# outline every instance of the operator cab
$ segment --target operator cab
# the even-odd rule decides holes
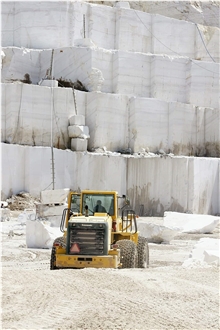
[[[82,192],[82,196],[81,197],[82,201],[81,206],[81,214],[91,216],[95,214],[93,213],[106,213],[111,216],[116,216],[116,202],[115,202],[117,198],[116,192],[104,192],[96,193],[98,192],[84,191],[86,192]]]

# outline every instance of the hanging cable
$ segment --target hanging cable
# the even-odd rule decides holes
[[[198,27],[197,23],[193,23],[195,24],[197,28],[202,41],[205,48],[208,54],[213,61],[214,62],[216,62],[210,54],[205,44],[200,31]]]
[[[165,47],[175,54],[181,57],[185,57],[191,61],[196,65],[201,68],[216,75],[218,74],[218,72],[214,72],[205,68],[204,67],[200,65],[189,57],[188,56],[184,56],[173,50],[167,46],[156,37],[144,23],[138,15],[135,10],[134,11],[136,15],[140,21],[150,33],[155,39]]]

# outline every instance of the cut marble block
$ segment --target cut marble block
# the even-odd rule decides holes
[[[168,142],[168,134],[169,136],[168,127],[168,103],[160,100],[145,98],[138,98],[132,97],[130,100],[130,114],[129,121],[130,131],[130,146],[134,152],[139,152],[143,149],[149,150],[151,152],[156,152],[160,149],[163,149],[167,154],[169,149]]]
[[[51,206],[47,205],[38,203],[40,204],[36,204],[36,212],[37,216],[41,217],[56,216],[56,215],[60,216],[60,221],[64,209],[68,207],[68,204],[64,203],[66,204]]]
[[[44,79],[46,80],[42,80],[39,84],[41,86],[56,87],[58,87],[58,81],[56,80],[50,80]]]
[[[152,56],[151,67],[151,97],[160,99],[166,101],[174,101],[186,103],[186,92],[185,88],[186,82],[186,65],[189,60],[184,58],[170,58],[167,56],[163,56],[156,55]],[[203,104],[197,103],[199,105]]]
[[[88,78],[88,74],[91,70],[92,64],[92,51],[90,48],[82,47],[71,47],[67,48],[63,48],[55,49],[54,54],[54,66],[53,75],[57,80],[63,77],[67,77],[65,79],[75,82],[78,80],[87,88]],[[73,92],[71,89],[72,94],[73,96]]]
[[[87,151],[88,140],[87,139],[77,138],[71,138],[71,150],[76,151]]]
[[[1,78],[3,82],[14,82],[21,81],[25,79],[25,75],[28,74],[32,84],[37,84],[45,75],[48,68],[48,63],[50,60],[51,54],[51,50],[44,51],[48,56],[47,66],[41,76],[39,66],[41,66],[40,55],[42,52],[41,50],[21,48],[10,46],[12,47],[7,47],[3,49],[5,56],[2,62],[3,67],[2,68],[2,74]]]
[[[203,264],[203,263],[217,265],[217,267],[220,263],[219,249],[220,243],[220,239],[210,238],[201,238],[194,246],[190,254],[188,259],[184,260],[183,267],[190,267]]]
[[[38,49],[47,48],[65,47],[67,43],[70,47],[72,42],[71,34],[73,34],[74,26],[69,24],[69,20],[67,18],[67,14],[71,9],[71,5],[65,1],[60,3],[59,4],[59,15],[57,9],[57,3],[54,2],[49,4],[44,2],[40,5],[36,3],[28,2],[20,2],[12,9],[8,8],[14,12],[14,17],[13,21],[14,31],[11,36],[11,29],[6,35],[4,39],[5,42],[9,41],[8,37],[13,37],[11,44],[22,45],[25,47]],[[4,20],[5,25],[12,24],[10,20],[6,20],[5,16],[9,16],[5,13]],[[49,16],[48,13],[48,8],[49,10]]]
[[[204,134],[205,138],[205,151],[206,151],[205,155],[209,157],[220,157],[220,112],[218,108],[215,109],[205,108],[205,117],[204,115],[205,121],[205,130]]]
[[[128,52],[118,51],[113,56],[113,67],[112,71],[113,77],[113,92],[116,93],[127,94],[139,96],[150,97],[150,90],[151,68],[151,56],[146,54]]]
[[[70,138],[82,138],[86,139],[89,138],[89,130],[88,126],[72,125],[73,126],[68,126],[68,133]]]
[[[3,127],[5,127],[5,142],[14,143],[37,146],[51,146],[51,121],[53,126],[53,146],[59,148],[66,148],[69,140],[67,126],[68,128],[68,116],[72,113],[73,101],[70,89],[57,88],[51,89],[47,87],[18,83],[13,83],[9,84],[5,84],[5,106],[5,122]],[[53,116],[51,119],[51,108],[53,105]],[[52,98],[55,102],[51,102]]]
[[[1,156],[2,154],[1,163],[1,199],[6,201],[6,198],[11,197],[12,193],[17,193],[25,190],[24,185],[26,175],[24,170],[25,166],[26,157],[25,156],[25,147],[18,146],[13,144],[1,143]],[[6,177],[8,177],[6,186],[4,185],[4,181]],[[15,190],[11,187],[16,186]],[[10,151],[7,149],[10,145]]]
[[[170,228],[175,228],[184,233],[212,233],[215,228],[220,222],[220,217],[216,217],[211,215],[194,214],[190,214],[174,212],[171,212],[167,211],[169,212],[164,212],[164,218],[163,225]]]
[[[95,92],[87,94],[86,122],[89,128],[90,138],[88,142],[88,146],[89,150],[96,148],[105,146],[107,150],[113,151],[117,151],[121,149],[126,149],[128,142],[128,113],[127,108],[128,98],[126,95],[112,94],[96,93]]]
[[[220,67],[218,63],[208,62],[195,61],[191,61],[188,70],[188,74],[186,84],[186,88],[187,94],[186,103],[194,104],[199,106],[215,108],[219,109],[219,71]]]
[[[73,152],[69,150],[61,150],[54,148],[55,188],[69,187],[76,191],[84,189],[109,190],[116,190],[121,195],[125,194],[129,197],[130,203],[138,215],[139,206],[143,204],[146,216],[163,216],[164,211],[190,212],[200,214],[220,214],[220,158],[176,157],[166,155],[162,157],[156,155],[149,157],[121,156],[115,153],[104,155],[87,152]],[[2,143],[2,185],[1,189],[3,200],[21,191],[27,191],[33,196],[39,197],[40,191],[51,185],[51,147],[35,147],[14,145]]]
[[[1,125],[0,123],[1,131],[1,140],[2,142],[6,142],[6,110],[8,102],[7,103],[6,94],[6,84],[3,84],[2,82],[1,87]]]
[[[121,8],[117,8],[116,15],[116,28],[117,34],[116,32],[115,39],[116,49],[125,51],[125,50],[129,51],[145,53],[151,53],[152,34],[151,33],[151,23],[152,15],[145,12],[130,10],[126,10]],[[144,24],[141,22],[144,21]]]
[[[57,215],[47,216],[42,219],[44,219],[48,222],[49,222],[51,227],[56,227],[60,228],[61,218],[62,220],[62,213],[61,215]]]
[[[85,38],[83,39],[78,39],[74,40],[74,46],[79,47],[95,47],[95,45],[91,39],[89,38]]]
[[[69,118],[69,123],[70,127],[72,125],[85,125],[85,116],[83,115],[74,115],[70,117]]]
[[[206,127],[205,116],[205,109],[207,108],[196,106],[195,105],[196,124],[196,156],[201,157],[205,156],[206,155],[205,144],[206,137],[205,132]]]
[[[187,104],[175,102],[169,102],[169,121],[168,125],[169,137],[169,147],[172,154],[178,155],[195,156],[197,151],[196,145],[197,139],[197,119],[196,115],[195,106]]]
[[[91,54],[90,65],[91,65],[89,69],[87,69],[85,83],[87,84],[89,92],[90,91],[100,91],[108,93],[112,93],[113,89],[112,75],[113,73],[112,64],[113,58],[115,51],[113,50],[102,49],[96,48],[98,49],[91,49]],[[78,64],[82,66],[83,68],[84,64]],[[87,51],[88,53],[88,48]]]
[[[2,46],[9,46],[14,44],[23,47],[39,49],[66,47],[71,47],[77,45],[89,46],[94,44],[100,48],[113,49],[130,50],[136,52],[164,54],[183,56],[187,56],[192,58],[211,61],[212,60],[203,44],[203,39],[210,53],[216,62],[218,62],[219,56],[218,50],[219,32],[218,28],[193,24],[195,21],[195,9],[192,18],[186,21],[186,17],[178,19],[167,17],[171,15],[172,10],[169,5],[159,11],[160,15],[154,15],[150,13],[149,8],[145,11],[129,9],[129,2],[115,2],[114,8],[97,4],[83,3],[78,1],[70,2],[64,1],[59,4],[59,13],[57,10],[57,6],[56,2],[48,4],[44,3],[40,6],[34,2],[16,2],[12,8],[11,2],[4,1],[2,7]],[[210,16],[205,18],[206,25],[215,25],[214,21],[217,21],[217,16],[211,19]],[[177,5],[175,9],[181,17],[181,9]],[[34,11],[34,21],[37,25],[33,26],[31,18]],[[148,6],[146,1],[142,8]],[[91,43],[86,42],[90,39]],[[23,27],[27,27],[28,31]]]
[[[219,94],[218,76],[219,74],[219,63],[192,61],[186,58],[176,58],[165,55],[151,55],[147,54],[112,50],[105,50],[100,48],[70,47],[62,49],[55,49],[54,54],[54,66],[53,75],[56,80],[68,76],[68,80],[75,82],[80,78],[81,83],[90,91],[100,91],[110,93],[120,93],[145,97],[157,98],[166,101],[173,101],[192,104],[198,106],[218,108]],[[28,73],[33,84],[37,84],[45,75],[48,69],[48,63],[50,63],[52,54],[51,50],[34,50],[17,48],[13,47],[12,49],[4,48],[5,56],[2,63],[3,67],[2,72],[2,82],[23,81],[25,73]],[[72,102],[72,109],[75,108],[73,93],[72,88],[66,88],[69,92],[69,99],[65,101]],[[83,108],[77,107],[80,109],[75,109],[77,114],[83,114]]]
[[[159,225],[152,223],[146,223],[146,221],[138,219],[137,224],[138,230],[140,233],[140,235],[146,238],[148,242],[154,243],[158,243],[159,244],[163,242],[166,243],[170,243],[171,240],[177,235],[178,231],[178,230],[173,229],[160,225]]]
[[[128,178],[127,189],[129,192],[131,206],[135,206],[135,211],[138,212],[138,205],[144,205],[144,210],[146,210],[146,216],[161,216],[165,210],[187,211],[193,208],[192,200],[193,200],[195,186],[193,185],[194,179],[193,171],[194,159],[189,157],[157,157],[141,158],[137,159],[133,158],[129,158],[127,177]],[[208,174],[205,183],[207,184],[209,180]],[[210,182],[210,187],[213,187],[213,182]],[[206,169],[206,175],[209,172]]]
[[[107,49],[114,49],[115,47],[115,43],[114,45],[116,32],[115,29],[115,9],[108,6],[98,5],[91,5],[90,8],[89,23],[88,21],[89,27],[89,38],[98,46]]]
[[[204,26],[200,24],[197,24],[196,28],[195,43],[195,47],[196,51],[195,55],[195,59],[205,61],[212,61],[219,62],[220,50],[219,51],[220,30],[219,28],[212,26]],[[204,46],[204,41],[208,48],[208,53],[207,50]]]
[[[152,53],[157,54],[165,54],[173,56],[186,56],[194,59],[194,46],[195,28],[195,24],[181,20],[172,19],[161,15],[152,15],[152,30],[153,38]],[[176,72],[176,73],[178,77],[178,72]]]
[[[206,157],[200,158],[196,157],[194,160],[193,172],[194,192],[192,198],[193,206],[191,209],[193,213],[204,214],[214,214],[212,215],[220,214],[218,207],[216,207],[218,203],[220,203],[220,158],[210,158]]]
[[[66,189],[61,189],[47,190],[41,191],[40,195],[41,203],[44,204],[61,204],[65,203],[68,196],[70,189],[68,188],[64,188]]]
[[[26,242],[27,248],[36,248],[49,249],[53,246],[53,241],[58,237],[62,236],[62,233],[61,233],[59,228],[55,228],[51,227],[49,222],[40,221],[36,220],[34,221],[28,220],[26,223]]]

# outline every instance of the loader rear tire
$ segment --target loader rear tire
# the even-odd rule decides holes
[[[136,244],[132,241],[126,239],[122,239],[124,240],[117,241],[118,248],[120,249],[120,260],[122,264],[122,267],[120,268],[134,268],[136,267],[138,254],[137,253],[137,248]]]
[[[56,267],[56,247],[52,246],[51,254],[50,265],[50,270],[53,270],[58,269],[60,268]],[[66,243],[64,237],[59,237],[54,240],[53,244],[54,246],[54,243],[58,243],[62,245],[62,247],[66,248]]]
[[[138,268],[148,268],[149,266],[149,248],[147,240],[145,237],[139,236],[138,241],[137,247],[138,255]]]
[[[51,253],[50,266],[50,270],[53,270],[58,269],[55,264],[56,264],[56,248],[54,247],[52,247]]]

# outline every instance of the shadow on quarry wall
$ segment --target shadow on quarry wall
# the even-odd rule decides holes
[[[206,154],[203,156],[210,157],[220,157],[220,142],[213,143],[207,142],[205,145]]]
[[[206,142],[205,145],[198,145],[189,143],[186,145],[179,143],[173,143],[173,148],[169,149],[171,153],[172,153],[176,156],[185,156],[204,157],[220,157],[220,142]]]
[[[10,79],[11,82],[21,81],[20,82],[28,84],[32,84],[32,82],[30,78],[30,76],[27,72],[24,76],[24,79]]]
[[[82,81],[77,80],[76,82],[72,82],[69,78],[69,80],[66,80],[61,77],[62,78],[57,79],[58,83],[58,87],[62,87],[69,88],[67,87],[73,88],[77,90],[83,91],[85,92],[89,92],[87,88],[80,82]]]
[[[131,203],[132,207],[139,216],[147,216],[152,217],[150,216],[159,217],[163,217],[165,211],[170,211],[184,213],[189,211],[185,209],[184,208],[184,207],[179,204],[177,200],[172,197],[170,197],[170,201],[173,201],[167,205],[163,205],[165,204],[160,201],[160,199],[150,198],[149,190],[151,185],[151,182],[146,185],[141,189],[137,187],[133,188],[134,189],[130,188],[127,195]]]

